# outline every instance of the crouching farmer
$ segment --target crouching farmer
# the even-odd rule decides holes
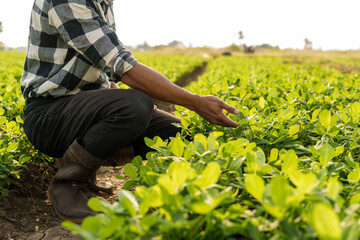
[[[175,136],[179,129],[171,124],[180,121],[175,117],[155,108],[152,101],[153,98],[183,106],[198,113],[210,122],[224,126],[234,127],[238,125],[223,114],[223,110],[236,114],[238,111],[215,96],[200,96],[189,92],[175,85],[158,72],[138,62],[129,51],[125,49],[116,34],[112,8],[112,0],[35,0],[31,16],[29,43],[21,83],[21,89],[26,102],[24,110],[24,130],[31,143],[38,149],[49,156],[61,159],[60,166],[48,189],[48,196],[60,219],[80,222],[87,216],[96,214],[87,205],[88,198],[80,191],[85,184],[96,190],[107,190],[106,187],[97,186],[95,172],[101,166],[106,164],[115,155],[122,155],[131,158],[135,155],[144,156],[149,150],[143,141],[144,137],[159,136],[164,139]],[[118,89],[116,83],[121,81],[133,89]]]

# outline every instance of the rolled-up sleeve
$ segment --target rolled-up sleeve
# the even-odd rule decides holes
[[[95,2],[86,0],[52,0],[50,9],[48,13],[49,20],[49,24],[56,28],[61,37],[66,43],[80,54],[95,67],[110,75],[111,80],[116,82],[121,80],[122,75],[129,70],[135,65],[136,61],[131,52],[127,51],[117,36],[115,32],[111,29],[99,10]]]

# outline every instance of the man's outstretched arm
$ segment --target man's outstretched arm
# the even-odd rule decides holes
[[[223,110],[233,114],[238,114],[239,112],[235,107],[230,106],[220,99],[214,96],[202,96],[191,93],[174,84],[163,75],[149,67],[140,63],[136,63],[134,67],[123,75],[122,82],[135,89],[143,91],[153,98],[164,101],[183,106],[199,114],[211,123],[227,127],[237,127],[238,124],[226,116],[223,112]]]

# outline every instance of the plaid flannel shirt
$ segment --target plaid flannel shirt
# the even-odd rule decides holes
[[[82,90],[90,90],[110,87],[109,81],[119,82],[123,74],[129,70],[135,65],[136,61],[130,52],[126,50],[116,35],[112,0],[35,0],[31,16],[29,40],[23,75],[21,81],[21,89],[25,99],[41,97],[56,97],[75,94]]]

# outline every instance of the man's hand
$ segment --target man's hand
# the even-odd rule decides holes
[[[196,112],[203,117],[208,121],[215,124],[226,127],[236,127],[239,125],[238,124],[226,116],[223,112],[224,109],[228,112],[236,115],[239,114],[239,110],[227,104],[223,101],[217,97],[209,95],[207,96],[200,96],[199,101],[197,104],[193,104],[195,113]]]

